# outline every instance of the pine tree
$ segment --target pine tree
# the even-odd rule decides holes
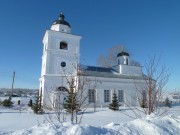
[[[74,90],[75,88],[74,83],[74,79],[72,79],[70,83],[70,90],[67,97],[67,101],[66,99],[64,105],[64,110],[65,108],[67,112],[72,113],[76,110],[77,110],[78,104],[78,102],[76,98],[76,94]]]
[[[78,102],[76,98],[77,98],[76,94],[77,94],[75,91],[74,79],[72,78],[71,82],[69,82],[70,87],[69,96],[68,94],[67,99],[64,104],[64,108],[67,109],[65,110],[71,114],[71,121],[73,124],[74,116],[75,113],[77,119],[78,106]]]
[[[113,103],[109,104],[109,109],[116,111],[120,110],[119,109],[119,105],[120,107],[117,96],[114,90],[112,102]]]
[[[34,113],[38,114],[42,114],[43,112],[43,110],[41,104],[41,95],[39,95],[39,92],[36,97],[35,103],[33,103],[32,108],[32,109],[34,112]]]

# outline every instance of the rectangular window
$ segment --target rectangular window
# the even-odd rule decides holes
[[[89,96],[88,100],[89,98],[89,103],[94,103],[95,101],[95,90],[91,89],[89,89],[88,92],[88,98]]]
[[[146,91],[143,90],[142,93],[142,99],[145,100],[146,100]]]
[[[119,90],[118,93],[119,102],[124,102],[124,91],[123,90]]]
[[[105,103],[110,102],[110,91],[108,90],[104,90],[104,101]]]

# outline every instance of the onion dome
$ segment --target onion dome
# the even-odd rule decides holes
[[[71,27],[69,23],[66,21],[65,22],[65,17],[63,13],[61,12],[59,19],[54,22],[53,25],[59,24],[66,25],[70,27]]]
[[[124,51],[123,51],[119,53],[118,52],[117,57],[124,56],[129,56],[129,53],[128,53]]]

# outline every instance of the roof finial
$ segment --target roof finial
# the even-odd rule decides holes
[[[60,24],[66,25],[70,27],[71,27],[69,23],[66,21],[65,22],[65,17],[62,11],[59,16],[58,20],[56,20],[53,24],[53,25]]]
[[[62,11],[60,14],[60,18],[58,19],[63,20],[64,20],[65,17]]]

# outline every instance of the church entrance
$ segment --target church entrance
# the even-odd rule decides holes
[[[58,109],[63,109],[63,105],[66,100],[66,98],[68,94],[69,91],[67,91],[69,90],[64,87],[58,87],[55,91],[53,97],[53,108]]]

